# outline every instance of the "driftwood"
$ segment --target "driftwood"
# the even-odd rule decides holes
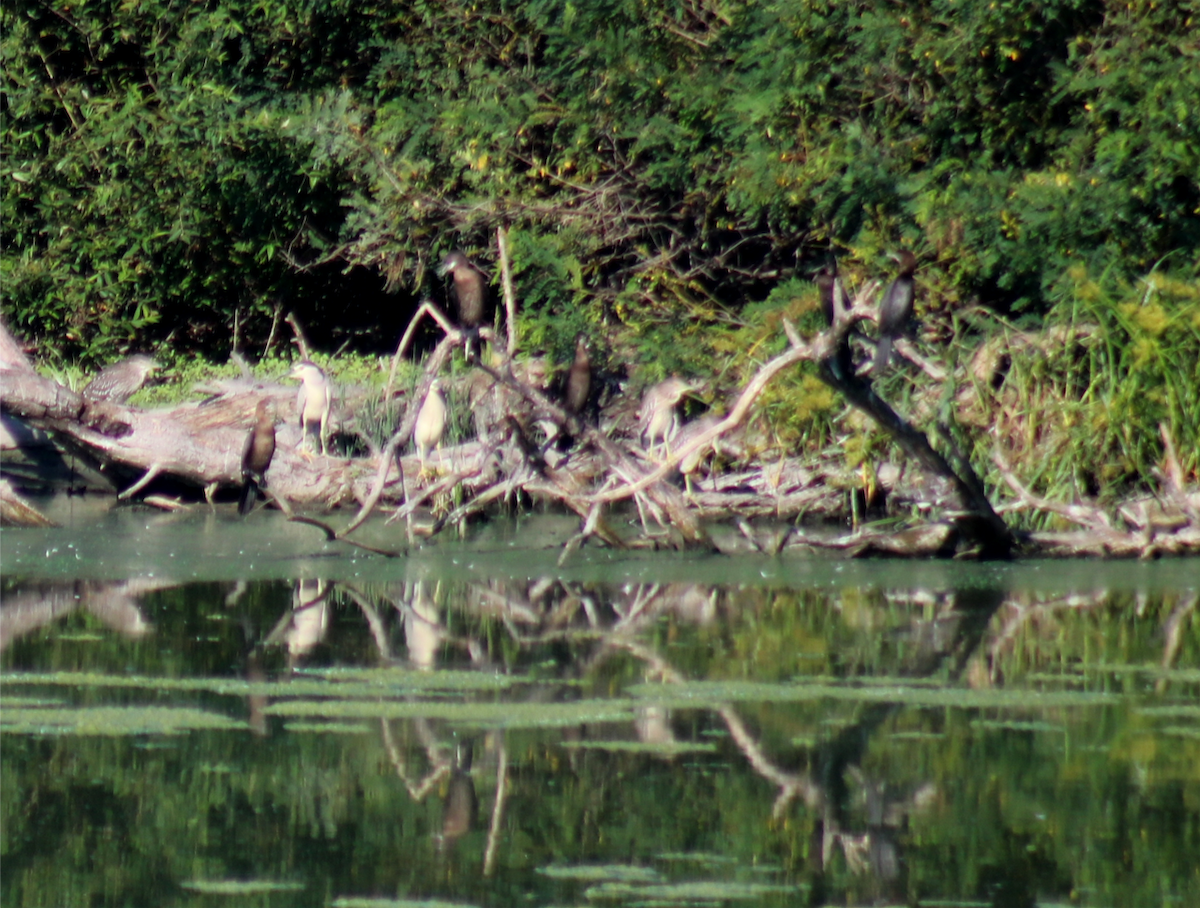
[[[463,337],[432,303],[421,308],[445,330],[389,441],[372,456],[354,459],[300,455],[292,388],[250,381],[236,382],[204,401],[150,411],[89,400],[38,375],[0,324],[2,410],[54,435],[65,448],[93,460],[118,481],[122,498],[137,495],[160,506],[181,507],[181,500],[164,495],[162,485],[199,489],[211,503],[221,490],[240,486],[240,452],[256,403],[264,395],[272,397],[282,418],[276,455],[268,473],[270,498],[290,519],[312,524],[327,535],[387,556],[399,552],[356,543],[346,538],[377,511],[404,522],[408,545],[519,498],[561,505],[580,516],[580,529],[564,546],[563,558],[593,537],[610,546],[661,544],[714,548],[702,520],[732,519],[752,551],[771,554],[799,548],[839,551],[851,557],[871,554],[1004,557],[1018,550],[1057,555],[1089,553],[1136,555],[1200,551],[1196,498],[1185,495],[1177,463],[1168,476],[1170,506],[1160,515],[1146,504],[1112,519],[1093,506],[1076,505],[1058,512],[1087,528],[1085,534],[1016,536],[990,503],[967,458],[958,451],[948,431],[938,430],[944,455],[875,393],[869,381],[829,366],[856,322],[874,319],[875,284],[866,285],[852,304],[839,286],[834,327],[806,341],[785,321],[789,347],[757,370],[723,416],[680,436],[679,444],[659,459],[642,450],[630,426],[604,432],[564,411],[535,378],[503,352],[489,328],[480,332],[496,349],[493,365],[480,364],[473,378],[499,411],[484,420],[473,389],[479,440],[441,449],[429,458],[435,475],[422,474],[414,457],[400,456],[410,440],[419,405]],[[744,433],[758,398],[775,377],[804,360],[821,363],[820,377],[856,408],[871,415],[934,481],[922,485],[922,497],[947,516],[906,531],[861,531],[837,538],[810,535],[788,524],[798,518],[841,519],[848,489],[857,483],[843,468],[802,463],[794,458],[711,474],[698,491],[683,492],[676,483],[679,465]],[[532,439],[546,423],[576,442],[567,454]],[[613,509],[630,503],[636,509],[644,532],[631,535],[613,522]],[[340,529],[311,513],[356,503],[356,514]],[[1022,507],[1056,509],[1023,490],[1001,462],[1001,470]],[[882,484],[899,497],[903,470]],[[453,488],[461,489],[462,503],[452,509],[444,504]],[[747,522],[758,517],[769,522],[765,530]],[[399,360],[416,319],[396,352]]]

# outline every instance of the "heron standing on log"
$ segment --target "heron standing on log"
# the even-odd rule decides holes
[[[137,391],[142,387],[150,374],[160,368],[158,363],[148,355],[136,354],[102,369],[84,388],[81,395],[90,399],[123,404]]]
[[[293,368],[289,376],[301,382],[297,397],[297,406],[301,436],[300,449],[314,435],[318,437],[320,453],[327,454],[328,425],[332,403],[332,386],[324,371],[314,363],[308,360],[301,360]]]
[[[696,390],[695,386],[676,376],[672,377],[648,389],[643,396],[639,417],[643,444],[648,452],[653,452],[659,442],[666,448],[677,431],[679,426],[676,406],[687,393]]]
[[[434,378],[418,413],[413,430],[413,436],[423,473],[430,452],[439,445],[445,430],[448,413],[448,406],[440,385],[440,381]]]
[[[872,373],[879,374],[889,365],[894,341],[905,334],[913,311],[915,291],[914,272],[917,266],[916,256],[910,250],[902,250],[898,253],[889,254],[898,262],[899,270],[897,276],[886,289],[881,300],[878,324],[879,336]]]
[[[266,473],[274,455],[276,444],[274,406],[268,398],[261,398],[256,406],[254,423],[246,438],[241,459],[241,470],[243,485],[238,508],[239,515],[249,514],[257,498],[259,490],[267,488]]]
[[[480,326],[488,317],[489,292],[486,280],[482,272],[471,263],[463,252],[456,249],[446,255],[438,271],[440,276],[451,275],[451,294],[455,303],[458,325],[464,336],[464,354],[468,362],[474,362],[478,355]]]

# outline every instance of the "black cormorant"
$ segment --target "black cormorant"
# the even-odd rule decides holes
[[[245,440],[241,461],[241,470],[243,485],[238,508],[239,515],[247,515],[253,507],[260,489],[265,489],[267,484],[265,474],[272,460],[276,446],[274,409],[270,400],[262,397],[258,402],[255,413],[255,421]]]
[[[910,250],[904,250],[892,255],[900,265],[897,276],[886,289],[880,303],[878,327],[878,341],[872,374],[879,374],[887,367],[891,359],[893,342],[905,334],[913,311],[914,295],[914,272],[917,266],[916,256]]]

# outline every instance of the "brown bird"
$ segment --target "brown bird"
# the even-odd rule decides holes
[[[886,289],[881,300],[878,325],[879,336],[872,373],[879,374],[887,367],[891,359],[894,340],[904,335],[913,311],[915,287],[913,274],[917,266],[916,256],[910,250],[902,250],[898,253],[888,254],[898,262],[899,268],[897,276]]]
[[[581,333],[577,336],[574,360],[567,373],[564,389],[563,408],[572,415],[579,416],[583,411],[589,399],[591,388],[591,368],[588,341],[585,335]]]
[[[642,442],[648,452],[653,452],[658,442],[667,447],[678,429],[678,416],[675,405],[688,393],[697,388],[677,376],[673,376],[648,389],[643,396],[639,417]]]
[[[263,398],[258,401],[255,412],[255,421],[246,437],[241,460],[241,470],[243,485],[238,507],[239,514],[244,516],[251,511],[257,498],[259,490],[267,488],[266,473],[274,455],[276,443],[274,407],[269,399]]]
[[[297,397],[297,406],[301,436],[300,449],[315,434],[319,442],[319,448],[322,455],[327,453],[328,428],[333,396],[331,383],[322,369],[310,360],[302,360],[294,365],[289,377],[297,379],[301,382]]]
[[[419,411],[413,430],[413,439],[416,446],[422,470],[424,470],[429,454],[440,442],[446,426],[448,411],[447,403],[441,388],[440,381],[435,378],[432,383]]]
[[[474,362],[478,354],[480,325],[488,319],[488,285],[483,273],[474,266],[461,251],[456,249],[446,255],[438,271],[440,276],[450,275],[452,279],[451,294],[454,299],[459,327],[464,336],[464,352],[468,362]]]
[[[160,368],[158,363],[148,355],[136,354],[109,366],[99,372],[82,391],[83,396],[93,400],[100,400],[123,404],[137,391],[141,388],[150,374]]]

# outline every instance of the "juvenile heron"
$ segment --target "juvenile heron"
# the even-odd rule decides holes
[[[289,376],[301,382],[297,398],[297,408],[301,433],[301,449],[314,433],[319,440],[320,453],[326,454],[329,416],[332,404],[332,385],[324,372],[320,367],[308,360],[302,360],[294,365]]]
[[[142,354],[137,354],[110,365],[99,372],[83,389],[82,395],[93,400],[100,400],[123,404],[137,391],[141,388],[150,374],[161,367],[152,357]]]
[[[464,253],[456,249],[446,255],[438,271],[440,276],[450,275],[452,279],[451,289],[456,308],[458,323],[464,337],[464,353],[468,362],[473,362],[478,355],[479,339],[479,327],[488,318],[488,286],[484,275],[467,258]]]
[[[448,411],[447,403],[441,388],[439,380],[435,378],[431,384],[427,395],[418,413],[413,430],[413,439],[416,446],[422,470],[424,470],[430,452],[440,443],[446,426]]]
[[[256,406],[255,421],[246,437],[241,460],[241,470],[243,485],[238,507],[239,514],[246,516],[254,506],[259,490],[267,487],[266,474],[273,457],[276,444],[274,407],[269,399],[261,398]]]
[[[894,340],[904,335],[913,311],[914,297],[914,272],[917,266],[916,256],[909,249],[889,254],[898,262],[899,270],[897,276],[886,289],[881,300],[878,325],[879,336],[872,373],[879,374],[887,367],[891,359]]]
[[[692,477],[699,469],[702,463],[711,455],[717,452],[719,440],[714,440],[712,443],[702,446],[681,459],[679,466],[680,471],[684,477],[686,490],[689,496],[693,494]],[[679,433],[677,440],[677,449],[718,425],[722,420],[710,412],[685,425]]]
[[[673,376],[648,389],[643,396],[639,417],[643,444],[648,452],[652,452],[659,441],[666,447],[679,429],[676,405],[688,393],[697,388],[677,376]]]

